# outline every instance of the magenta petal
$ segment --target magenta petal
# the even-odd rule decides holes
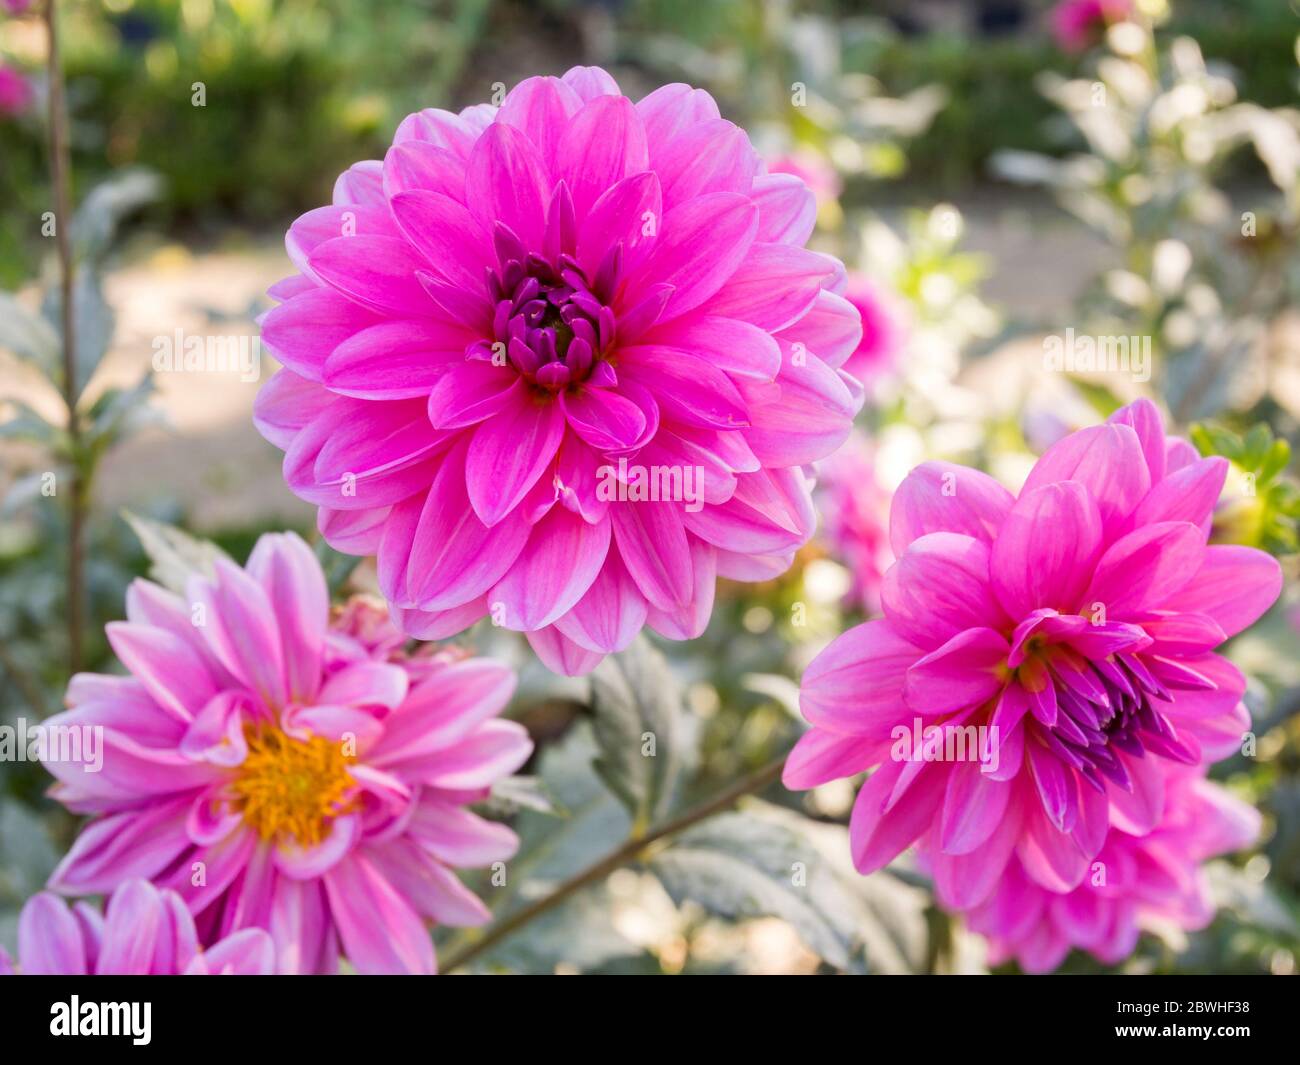
[[[470,204],[471,210],[484,230],[491,232],[496,222],[502,222],[523,241],[526,247],[540,247],[544,233],[547,203],[549,198],[544,162],[538,150],[525,134],[511,126],[498,122],[489,126],[479,138],[470,154],[466,174],[467,187],[477,190]]]
[[[673,348],[691,353],[730,375],[764,381],[772,381],[781,369],[782,357],[780,348],[769,332],[746,322],[697,312],[691,315],[675,319],[651,330],[641,341],[647,346]]]
[[[939,842],[941,850],[948,855],[968,854],[985,844],[996,831],[1004,818],[1013,787],[1009,782],[1000,781],[985,773],[980,761],[969,759],[954,764],[949,774],[940,824]],[[1003,857],[1010,853],[1008,848]]]
[[[1010,617],[1019,619],[1042,607],[1073,613],[1088,584],[1102,549],[1102,524],[1099,509],[1081,483],[1062,480],[1022,494],[1006,516],[992,548],[990,570],[994,590]]]
[[[912,542],[894,565],[886,572],[881,594],[886,616],[901,636],[927,650],[933,650],[961,631],[970,628],[989,627],[1000,628],[1008,622],[989,585],[989,548],[981,541],[956,533],[938,532],[925,535]]]
[[[545,627],[570,610],[589,589],[604,563],[610,543],[612,524],[608,519],[591,525],[564,507],[552,509],[534,528],[527,543],[507,573],[488,594],[489,602],[504,605],[504,615],[499,620],[505,627],[521,631],[529,631]]]
[[[452,284],[468,288],[481,288],[486,270],[496,265],[489,234],[461,203],[437,192],[413,191],[398,194],[391,201],[392,211],[406,238],[424,257],[434,272]]]
[[[567,637],[553,624],[548,627],[526,633],[526,638],[541,662],[551,671],[564,676],[583,676],[591,672],[604,659],[604,653],[593,651]]]
[[[107,975],[148,975],[155,971],[152,965],[157,939],[163,931],[165,916],[160,894],[152,884],[140,879],[133,879],[126,882],[115,891],[106,908],[104,934],[97,965],[97,973]],[[163,972],[172,972],[170,964]]]
[[[754,179],[751,196],[760,209],[760,223],[756,239],[761,242],[781,243],[796,246],[803,246],[815,227],[817,211],[815,196],[801,178],[791,174],[769,174]]]
[[[791,790],[802,790],[814,788],[831,781],[856,775],[879,763],[888,752],[888,743],[824,730],[814,727],[802,736],[788,755],[783,772],[782,781],[785,787]]]
[[[429,316],[433,308],[416,276],[416,271],[427,268],[427,263],[405,240],[394,237],[366,236],[357,235],[333,238],[317,247],[310,259],[312,269],[332,289],[363,307],[379,313],[405,317]],[[281,312],[296,300],[275,309]],[[329,353],[321,351],[321,359]]]
[[[1141,443],[1135,431],[1127,425],[1108,424],[1090,427],[1068,435],[1048,449],[1031,471],[1022,490],[1022,495],[1049,483],[1068,480],[1080,482],[1097,503],[1107,535],[1114,535],[1129,519],[1152,485]]]
[[[582,108],[583,100],[570,85],[555,77],[531,77],[519,83],[506,96],[495,120],[515,127],[525,134],[537,150],[548,172],[554,176],[557,172],[557,165],[564,157],[559,148],[562,136],[575,114]]]
[[[891,504],[890,525],[891,546],[896,556],[901,556],[910,544],[920,537],[933,532],[959,533],[991,544],[1016,499],[1001,485],[983,472],[946,462],[930,461],[915,468],[896,490]]]
[[[315,287],[273,308],[261,321],[261,340],[274,356],[295,374],[313,381],[320,381],[323,365],[332,351],[351,336],[381,321],[375,314],[332,289]]]
[[[1133,517],[1134,527],[1160,522],[1183,521],[1199,526],[1208,522],[1224,485],[1229,467],[1227,460],[1218,456],[1199,460],[1172,473],[1156,484],[1139,505]]]
[[[807,352],[834,368],[841,368],[858,347],[863,337],[863,325],[860,311],[843,297],[823,288],[807,312],[779,333],[779,339],[790,344],[802,343]]]
[[[646,600],[629,574],[617,550],[609,549],[601,570],[587,591],[567,613],[556,619],[555,626],[560,633],[587,650],[601,655],[620,651],[627,647],[646,621]]]
[[[614,533],[620,554],[632,578],[650,603],[664,610],[689,600],[694,587],[688,538],[683,522],[680,504],[667,502],[622,502],[611,507]]]
[[[525,390],[526,386],[513,369],[478,360],[466,360],[449,366],[447,372],[440,376],[428,398],[428,420],[436,429],[453,429],[474,425],[500,413]]]
[[[955,635],[942,646],[916,661],[907,669],[904,691],[907,707],[921,714],[947,713],[973,706],[995,695],[1006,682],[1006,663],[1010,645],[998,632],[987,628],[973,628]]]
[[[558,179],[565,181],[572,193],[575,212],[579,218],[585,217],[592,206],[603,193],[626,177],[647,170],[648,157],[644,128],[631,101],[621,96],[605,95],[591,100],[573,118],[560,139],[557,163]]]
[[[549,397],[540,398],[527,390],[521,390],[512,396],[496,417],[479,425],[470,442],[465,468],[468,496],[476,514],[489,527],[498,524],[517,506],[554,459],[564,433],[565,419],[559,404]]]
[[[854,864],[861,874],[867,875],[883,867],[914,841],[933,823],[944,797],[945,767],[940,763],[924,764],[908,790],[884,812],[898,779],[909,763],[888,762],[875,772],[859,792],[850,818],[850,842]]]
[[[1137,434],[1148,470],[1150,483],[1154,486],[1166,476],[1166,440],[1161,413],[1149,399],[1141,399],[1114,412],[1108,419],[1109,423],[1129,426]]]
[[[1218,623],[1228,638],[1250,626],[1269,609],[1281,593],[1283,577],[1278,560],[1260,550],[1236,545],[1211,545],[1203,552],[1200,565],[1192,579],[1160,605],[1171,611],[1190,611],[1205,614]]]
[[[877,739],[887,737],[891,726],[904,718],[903,691],[907,670],[923,654],[918,648],[901,637],[888,621],[878,620],[854,627],[838,637],[810,663],[803,675],[800,697],[800,709],[811,724],[838,733],[869,735]]]
[[[1144,611],[1168,606],[1171,596],[1186,586],[1196,573],[1204,551],[1204,535],[1196,526],[1182,522],[1168,522],[1145,526],[1121,538],[1107,550],[1098,563],[1092,582],[1084,596],[1084,604],[1103,603],[1108,617],[1118,619],[1139,615]]]
[[[749,322],[773,333],[791,326],[810,310],[823,287],[834,274],[835,261],[819,253],[782,244],[755,244],[718,292],[710,307],[712,313]]]
[[[312,550],[294,533],[264,535],[259,539],[248,559],[247,570],[264,588],[276,611],[284,654],[290,697],[299,701],[307,701],[316,694],[319,684],[323,646],[329,617],[329,597],[323,572]]]
[[[625,449],[634,445],[646,428],[645,414],[638,405],[611,389],[580,387],[560,394],[559,401],[568,423],[581,438],[592,447],[604,451]]]

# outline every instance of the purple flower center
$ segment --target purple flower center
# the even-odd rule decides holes
[[[621,249],[616,247],[590,279],[570,254],[560,253],[554,261],[525,249],[509,230],[500,225],[495,236],[500,269],[487,274],[488,291],[494,303],[493,343],[479,347],[480,357],[485,346],[494,364],[513,366],[524,378],[554,394],[593,378],[593,384],[613,385],[613,370],[601,356],[613,347],[615,317],[609,305],[619,272]]]

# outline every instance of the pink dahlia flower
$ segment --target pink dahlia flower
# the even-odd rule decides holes
[[[858,380],[869,382],[893,370],[907,340],[908,332],[908,310],[901,299],[885,290],[865,276],[854,274],[849,277],[845,296],[861,315],[863,329],[861,340],[845,364],[844,369]]]
[[[1064,51],[1077,52],[1084,50],[1099,37],[1109,24],[1125,20],[1133,10],[1131,0],[1063,0],[1052,9],[1050,16],[1051,29],[1059,47]]]
[[[813,193],[818,203],[837,199],[842,192],[843,184],[837,172],[821,154],[807,150],[800,150],[777,157],[768,163],[769,173],[793,175],[803,181]]]
[[[836,454],[819,466],[818,503],[825,522],[824,537],[831,554],[842,562],[850,572],[852,581],[847,597],[850,603],[872,615],[880,610],[880,592],[884,575],[895,559],[889,541],[889,493],[881,487],[876,477],[873,448],[866,439],[855,434]]]
[[[26,111],[33,101],[33,89],[27,77],[13,68],[0,64],[0,115],[13,116]]]
[[[451,870],[505,860],[518,843],[508,827],[484,820],[465,808],[525,761],[532,746],[522,726],[497,718],[513,691],[514,673],[501,662],[442,655],[403,660],[375,618],[348,608],[331,627],[326,584],[313,552],[293,534],[263,536],[243,569],[221,560],[212,579],[192,578],[184,599],[141,580],[127,592],[127,621],[108,625],[108,639],[130,676],[76,675],[68,688],[68,711],[49,720],[49,725],[102,727],[102,767],[68,761],[46,763],[58,780],[51,793],[75,812],[93,816],[51,878],[50,888],[67,895],[104,894],[128,879],[142,877],[183,897],[206,944],[249,926],[270,930],[279,972],[333,972],[341,951],[360,972],[433,972],[435,963],[426,921],[476,925],[490,914]]]
[[[25,975],[266,975],[273,973],[275,953],[270,934],[258,928],[243,928],[205,948],[199,942],[193,917],[176,891],[159,890],[147,881],[129,878],[111,895],[104,913],[84,902],[77,902],[70,911],[65,901],[46,891],[26,901],[18,921],[18,971]],[[0,947],[0,974],[14,974],[16,967]]]
[[[812,727],[790,754],[784,780],[803,789],[879,766],[858,794],[850,825],[854,862],[864,874],[880,867],[916,840],[928,854],[940,899],[952,908],[969,909],[989,895],[1014,854],[1029,879],[1052,892],[1077,888],[1111,828],[1143,836],[1161,822],[1169,767],[1221,758],[1236,748],[1247,725],[1243,675],[1213,648],[1255,621],[1279,596],[1282,572],[1274,558],[1247,547],[1206,545],[1210,516],[1227,472],[1223,458],[1200,459],[1188,442],[1165,438],[1158,411],[1146,400],[1118,411],[1108,423],[1074,432],[1049,449],[1036,464],[1018,498],[982,472],[936,461],[915,469],[894,494],[889,537],[898,560],[885,575],[881,596],[884,617],[843,633],[808,667],[800,704]]]
[[[1019,860],[1013,858],[992,895],[966,916],[970,928],[989,937],[989,964],[998,965],[1014,957],[1024,971],[1039,973],[1057,968],[1072,947],[1083,948],[1105,964],[1116,964],[1133,952],[1140,930],[1171,926],[1193,931],[1206,927],[1215,912],[1200,862],[1248,846],[1259,834],[1259,812],[1203,778],[1203,772],[1176,771],[1166,775],[1164,813],[1160,824],[1146,835],[1138,836],[1112,828],[1082,884],[1070,893],[1055,895],[1030,878]]]
[[[532,77],[508,94],[499,110],[483,104],[456,114],[430,109],[405,118],[384,161],[359,162],[337,181],[333,204],[301,216],[287,234],[288,253],[301,272],[271,289],[280,304],[263,319],[263,340],[284,366],[259,394],[255,415],[261,433],[285,451],[285,478],[294,493],[319,506],[319,530],[338,550],[377,555],[380,587],[409,635],[432,640],[461,631],[486,615],[527,637],[550,669],[583,674],[647,625],[670,639],[697,637],[710,617],[716,576],[760,580],[784,571],[815,525],[803,466],[832,452],[846,437],[862,392],[840,368],[860,339],[859,314],[842,296],[843,266],[802,247],[814,224],[814,197],[798,177],[766,174],[744,131],[722,119],[708,93],[675,83],[633,104],[601,69],[576,67],[562,78]]]

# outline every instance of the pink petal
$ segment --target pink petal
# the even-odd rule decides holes
[[[900,636],[927,650],[933,650],[961,631],[978,627],[1003,628],[1008,622],[989,585],[989,549],[984,543],[971,537],[947,532],[937,532],[925,535],[913,541],[885,575],[880,595],[886,616]]]
[[[914,468],[896,491],[891,502],[890,539],[895,556],[901,556],[912,542],[929,533],[940,532],[960,533],[991,545],[1016,499],[1007,490],[989,476],[971,468],[945,462],[931,461]]]
[[[1277,599],[1281,592],[1283,579],[1280,565],[1272,556],[1253,548],[1234,545],[1211,545],[1203,551],[1201,563],[1192,579],[1160,605],[1171,611],[1191,611],[1207,615],[1217,622],[1228,637],[1238,634],[1259,619]]]
[[[560,405],[551,398],[537,398],[531,391],[521,390],[514,394],[498,414],[477,427],[470,442],[465,471],[469,499],[478,517],[489,527],[498,524],[520,503],[554,459],[564,433],[565,417]]]
[[[1022,495],[1049,483],[1071,480],[1081,483],[1096,502],[1108,537],[1113,536],[1128,520],[1150,488],[1151,480],[1139,437],[1128,425],[1108,424],[1086,428],[1070,434],[1050,447],[1033,468],[1022,490]]]
[[[914,662],[907,671],[904,687],[904,695],[908,707],[921,714],[947,713],[976,705],[996,694],[1006,682],[1009,644],[998,632],[987,628],[972,628],[955,635],[942,646]]]
[[[507,573],[488,594],[489,602],[503,604],[506,608],[500,624],[517,631],[529,631],[545,627],[570,610],[590,588],[605,561],[611,539],[612,523],[607,519],[593,525],[562,507],[553,510],[535,525],[527,543]]]
[[[276,613],[284,654],[290,699],[308,702],[316,693],[319,686],[325,632],[329,619],[329,594],[321,567],[313,551],[294,533],[264,535],[259,539],[248,559],[246,570],[265,590]]]
[[[800,709],[812,725],[838,733],[868,735],[877,740],[887,737],[892,726],[902,720],[905,710],[902,698],[907,670],[923,653],[899,635],[888,621],[876,620],[852,628],[837,638],[810,663],[803,675],[800,697]]]
[[[349,961],[362,974],[390,974],[399,973],[430,974],[436,969],[431,938],[423,923],[407,902],[371,862],[359,855],[352,855],[340,862],[325,875],[324,882],[334,923]]]
[[[88,971],[85,947],[77,921],[63,900],[47,891],[34,895],[24,904],[19,918],[17,931],[19,961],[24,975],[85,975]]]
[[[1146,610],[1170,607],[1169,599],[1192,580],[1204,551],[1204,535],[1196,526],[1182,522],[1168,522],[1144,526],[1123,537],[1111,546],[1100,559],[1091,584],[1084,596],[1084,603],[1104,603],[1108,617],[1120,619],[1140,614]]]

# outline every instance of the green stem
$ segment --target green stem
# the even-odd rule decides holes
[[[84,533],[86,500],[81,483],[81,428],[78,410],[74,292],[75,268],[70,231],[72,214],[70,184],[70,158],[67,115],[58,34],[57,0],[47,0],[44,13],[48,40],[48,122],[51,182],[55,211],[55,233],[60,267],[63,376],[63,398],[66,408],[70,458],[70,473],[66,616],[70,673],[75,673],[81,669],[84,602]]]
[[[605,856],[560,884],[553,891],[494,925],[481,939],[451,956],[442,967],[442,972],[449,973],[464,965],[533,920],[584,888],[602,880],[615,870],[640,858],[657,843],[733,806],[740,798],[759,791],[779,779],[785,760],[783,756],[745,777],[706,801],[638,837],[629,839]]]

